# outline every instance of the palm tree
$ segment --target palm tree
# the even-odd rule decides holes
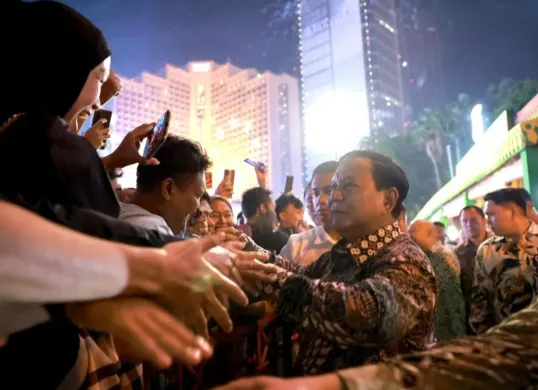
[[[400,165],[406,173],[410,186],[409,193],[405,202],[409,218],[413,218],[424,204],[435,192],[438,187],[434,181],[435,174],[432,170],[431,166],[423,144],[423,140],[417,139],[411,132],[392,136],[367,137],[362,139],[360,143],[360,148],[376,151],[390,157]]]
[[[460,160],[463,152],[464,154],[472,145],[472,132],[470,118],[470,114],[475,102],[473,100],[469,95],[462,93],[458,95],[456,102],[448,103],[445,109],[446,114],[450,120],[449,128],[445,136],[452,142],[454,142],[456,151],[456,161]]]
[[[411,131],[416,141],[420,144],[430,160],[435,177],[435,181],[437,189],[441,188],[443,182],[440,168],[444,155],[444,140],[451,132],[451,122],[443,110],[436,108],[426,108],[419,116],[418,120],[412,124]]]
[[[538,80],[529,79],[518,81],[517,82],[511,79],[504,79],[497,85],[493,85],[489,87],[486,93],[489,107],[491,108],[491,119],[493,120],[499,116],[503,111],[507,110],[512,117],[526,105],[538,92]]]

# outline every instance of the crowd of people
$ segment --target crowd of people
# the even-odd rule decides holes
[[[140,144],[150,135],[154,124],[143,124],[129,133],[115,151],[101,159],[96,152],[111,135],[103,119],[82,135],[78,132],[95,110],[121,92],[121,81],[111,70],[111,53],[102,32],[74,9],[54,1],[8,2],[0,6],[15,26],[32,26],[34,33],[2,27],[5,103],[0,106],[0,232],[0,384],[4,389],[142,389],[150,376],[159,376],[156,387],[170,386],[166,369],[176,363],[190,368],[216,359],[220,347],[226,362],[219,365],[222,389],[455,389],[529,389],[538,387],[538,304],[535,299],[537,286],[538,215],[525,189],[501,189],[486,195],[484,209],[471,205],[460,210],[461,240],[455,247],[446,242],[445,225],[420,219],[408,223],[404,202],[410,187],[403,169],[388,157],[374,151],[356,150],[316,167],[301,199],[288,192],[274,200],[263,170],[255,169],[259,185],[241,195],[241,216],[235,216],[230,200],[234,186],[226,177],[211,197],[206,191],[205,173],[213,163],[200,144],[171,134],[152,159],[139,155]],[[235,332],[239,325],[267,318],[290,329],[296,348],[289,351],[294,362],[293,378],[250,376],[244,369],[252,340],[243,334],[220,346],[219,335]],[[136,189],[123,189],[116,183],[122,167],[138,163]],[[305,223],[305,211],[315,226]]]

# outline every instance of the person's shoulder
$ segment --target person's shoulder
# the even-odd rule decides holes
[[[389,245],[387,245],[387,249],[385,255],[393,260],[400,261],[418,263],[425,263],[429,264],[429,260],[427,256],[424,252],[411,238],[408,234],[403,233],[393,240],[393,242]]]
[[[307,231],[290,235],[289,239],[291,242],[304,241],[314,236],[319,235],[317,231],[318,228],[314,228]]]
[[[477,253],[481,253],[486,252],[492,249],[493,249],[500,244],[505,240],[504,237],[496,236],[491,236],[484,241],[478,246]]]
[[[278,229],[273,232],[273,237],[277,239],[279,241],[284,242],[284,246],[286,242],[287,243],[290,237],[288,234]]]
[[[455,246],[454,250],[453,250],[455,254],[457,254],[461,253],[466,250],[468,243],[466,239]]]

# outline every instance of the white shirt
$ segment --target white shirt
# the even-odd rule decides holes
[[[160,216],[152,213],[134,204],[120,203],[121,207],[119,219],[123,220],[132,224],[151,230],[156,230],[163,234],[174,235],[172,231],[164,219]]]
[[[280,255],[285,258],[300,265],[308,265],[318,260],[321,255],[331,250],[333,246],[337,241],[333,239],[327,234],[322,226],[320,226],[306,232],[291,235],[287,243],[281,251]]]

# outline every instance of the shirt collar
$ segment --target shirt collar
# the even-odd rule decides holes
[[[380,250],[391,243],[402,234],[400,230],[398,221],[378,229],[370,234],[352,242],[342,242],[357,262],[361,263],[378,254]]]
[[[538,225],[530,220],[529,225],[526,231],[522,235],[517,245],[512,240],[507,238],[503,236],[494,236],[493,241],[499,243],[516,246],[520,248],[526,247],[529,242],[536,239],[536,237],[538,234]]]

